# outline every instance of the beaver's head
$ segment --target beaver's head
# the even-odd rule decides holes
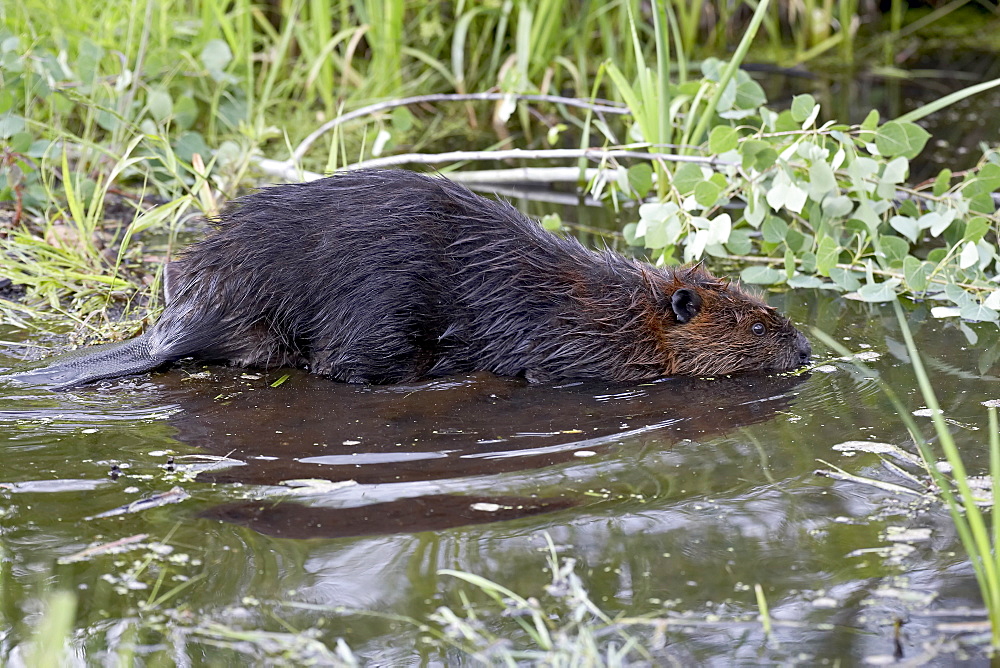
[[[752,371],[774,372],[791,370],[809,362],[811,346],[804,336],[783,316],[774,309],[728,280],[715,278],[698,266],[675,271],[668,285],[661,284],[658,297],[662,331],[661,343],[667,375],[676,374],[706,376]]]

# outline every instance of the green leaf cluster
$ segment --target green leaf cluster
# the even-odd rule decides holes
[[[644,247],[661,264],[696,261],[708,256],[724,256],[754,263],[742,271],[741,278],[750,284],[829,288],[866,302],[893,301],[900,292],[951,303],[934,311],[939,317],[958,316],[968,320],[1000,321],[1000,295],[995,277],[1000,275],[996,194],[1000,187],[1000,153],[988,149],[978,166],[957,178],[946,168],[933,181],[916,187],[908,185],[910,161],[922,151],[930,135],[913,121],[895,120],[882,123],[874,111],[858,126],[819,121],[822,111],[812,95],[795,96],[790,108],[779,112],[762,105],[734,119],[718,112],[702,148],[705,162],[674,162],[665,171],[661,202],[640,206],[638,223],[626,227],[626,241]]]

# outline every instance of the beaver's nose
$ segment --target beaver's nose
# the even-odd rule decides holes
[[[796,348],[798,348],[800,365],[804,365],[809,363],[812,351],[811,346],[807,339],[800,333],[797,333],[796,342]]]

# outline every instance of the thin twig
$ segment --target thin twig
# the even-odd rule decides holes
[[[831,467],[831,470],[821,469],[814,471],[815,475],[829,478],[840,481],[851,482],[876,488],[889,493],[908,494],[923,498],[935,498],[933,495],[927,492],[912,489],[904,486],[851,474],[823,460],[817,460]]]
[[[402,164],[436,164],[440,163],[476,160],[496,160],[519,159],[529,160],[552,159],[569,159],[588,158],[595,161],[623,158],[646,160],[661,160],[673,162],[686,162],[704,164],[711,166],[722,165],[734,165],[739,163],[719,160],[716,156],[691,156],[668,153],[651,153],[613,149],[586,148],[588,149],[541,149],[535,150],[515,149],[484,151],[456,151],[434,154],[413,153],[389,156],[363,161],[344,167],[343,171],[384,167]]]
[[[482,92],[465,94],[431,94],[385,101],[363,107],[328,121],[304,138],[292,153],[291,161],[297,164],[301,162],[305,154],[317,139],[332,128],[349,121],[381,111],[397,107],[428,102],[513,99],[529,101],[547,102],[592,110],[599,113],[618,114],[631,114],[630,110],[623,106],[612,106],[613,103],[597,104],[575,98],[547,95],[520,95],[505,93]]]
[[[600,167],[586,168],[582,171],[577,167],[527,167],[486,170],[458,170],[442,173],[448,178],[472,188],[485,189],[507,185],[537,184],[546,186],[556,183],[567,183],[578,184],[581,180],[589,182],[601,177],[607,181],[613,181],[619,178],[619,167]],[[578,193],[560,192],[553,192],[550,194],[568,197],[563,202],[578,201],[580,197]],[[559,202],[558,198],[545,201]]]

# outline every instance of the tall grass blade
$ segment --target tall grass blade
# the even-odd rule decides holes
[[[87,217],[85,213],[83,203],[78,195],[77,182],[73,179],[76,175],[70,171],[67,153],[63,150],[61,167],[65,195],[71,218],[78,235],[80,245],[86,252],[87,258],[92,258],[94,254],[91,235],[92,231],[87,226]]]
[[[977,499],[969,485],[967,472],[957,447],[945,421],[938,402],[906,321],[901,307],[898,302],[894,302],[896,313],[923,399],[930,410],[934,427],[947,460],[952,469],[951,475],[961,495],[963,508],[974,539],[975,550],[969,552],[974,562],[978,560],[985,575],[987,588],[983,593],[992,617],[1000,612],[1000,578],[995,561],[992,557],[992,546],[983,516],[976,503]]]
[[[1000,559],[998,548],[1000,544],[1000,514],[997,510],[997,504],[1000,500],[1000,426],[996,407],[990,406],[988,410],[989,414],[990,446],[990,461],[991,493],[993,506],[991,519],[992,525],[992,545],[993,551],[992,555],[995,565]],[[992,642],[994,646],[1000,646],[1000,624],[992,623]],[[995,619],[1000,620],[1000,615],[996,615]]]
[[[504,596],[516,602],[523,610],[530,611],[533,623],[533,629],[528,627],[526,623],[520,618],[517,620],[521,625],[533,638],[542,649],[548,650],[553,647],[553,642],[545,621],[534,606],[521,596],[509,589],[490,580],[471,573],[447,569],[442,569],[437,572],[442,575],[449,575],[465,581],[479,588],[502,605]]]
[[[720,76],[720,80],[717,87],[704,112],[700,115],[698,123],[689,139],[690,145],[698,145],[707,130],[709,124],[714,116],[717,105],[728,84],[743,61],[760,26],[765,16],[770,0],[761,0],[754,12],[750,22],[732,57]],[[692,112],[696,111],[696,107],[692,107]]]
[[[755,595],[759,610],[759,616],[762,623],[763,629],[766,636],[770,636],[772,631],[772,622],[770,617],[768,604],[761,585],[759,583],[754,586]]]
[[[52,592],[47,598],[42,618],[35,631],[34,635],[25,665],[35,668],[59,668],[66,665],[66,642],[71,639],[76,612],[77,602],[75,594],[68,591]]]
[[[896,120],[901,121],[916,121],[930,114],[952,105],[962,100],[971,96],[991,89],[1000,85],[1000,78],[973,85],[960,90],[933,101],[898,117]]]

